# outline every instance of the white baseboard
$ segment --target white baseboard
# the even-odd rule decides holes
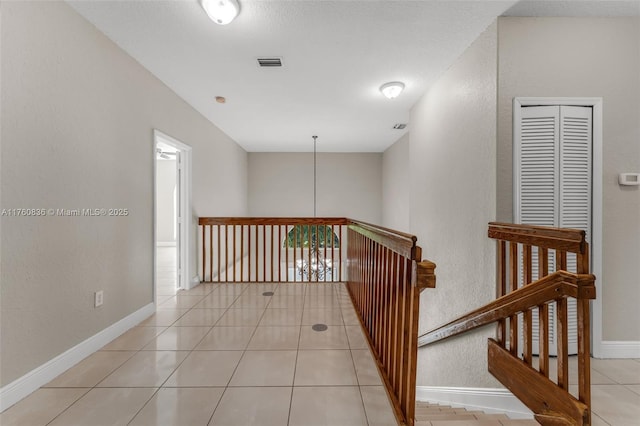
[[[506,389],[492,388],[466,388],[444,387],[417,386],[416,393],[416,399],[419,401],[449,405],[455,407],[462,407],[474,410],[480,410],[489,413],[503,413],[514,419],[532,419],[533,415],[531,411],[516,398],[511,392]]]
[[[155,305],[151,303],[134,312],[75,346],[38,367],[0,389],[0,412],[5,410],[78,363],[151,315],[155,312]]]
[[[159,241],[155,243],[157,247],[176,247],[176,243],[175,241],[171,242],[172,241],[166,242],[161,242]]]
[[[184,286],[183,290],[190,290],[201,284],[200,279],[198,275],[196,275],[192,277],[191,281],[188,282],[186,286]]]
[[[640,358],[640,341],[601,341],[601,358]]]

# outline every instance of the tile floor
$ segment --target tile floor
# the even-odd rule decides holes
[[[394,425],[395,421],[385,391],[345,288],[343,284],[298,284],[203,284],[191,291],[175,292],[171,286],[159,290],[159,302],[156,313],[0,415],[1,425],[82,425],[262,425],[327,425],[336,426],[359,425]],[[315,331],[310,327],[318,322],[328,325],[327,331]]]
[[[188,292],[175,290],[175,259],[169,247],[158,251],[158,307],[156,313],[0,415],[0,424],[4,426],[69,425],[91,426],[98,425],[303,425],[308,426],[395,425],[393,414],[372,357],[343,284],[203,284]],[[640,425],[640,360],[594,360],[592,364],[593,425]],[[324,332],[313,331],[311,326],[317,323],[329,325]],[[573,358],[569,368],[576,368]]]

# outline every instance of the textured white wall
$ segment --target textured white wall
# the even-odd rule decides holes
[[[495,243],[487,238],[487,223],[495,219],[495,173],[496,167],[495,144],[496,135],[497,27],[495,22],[480,36],[414,106],[411,112],[410,157],[411,206],[410,211],[410,232],[417,235],[424,257],[437,263],[437,288],[424,290],[422,294],[420,330],[424,331],[445,323],[492,300],[495,295]],[[419,350],[417,385],[468,387],[494,387],[499,385],[486,370],[486,338],[495,334],[491,327]]]
[[[596,296],[603,301],[603,339],[617,341],[640,341],[640,312],[637,308],[640,298],[640,187],[620,187],[617,182],[618,173],[628,171],[640,172],[640,20],[636,18],[581,18],[509,18],[499,18],[499,67],[500,71],[498,117],[498,219],[510,221],[512,217],[512,99],[519,96],[582,97],[603,97],[603,276],[597,277],[604,291]]]
[[[174,201],[174,194],[176,187],[176,160],[156,160],[156,240],[159,242],[175,242],[175,221],[176,219]]]
[[[382,182],[382,153],[317,153],[317,217],[347,217],[377,224],[381,224]],[[249,195],[249,211],[252,216],[274,216],[313,217],[313,153],[249,153],[248,191]]]
[[[382,221],[383,226],[405,232],[409,232],[410,224],[410,175],[408,166],[409,162],[409,143],[410,135],[407,133],[383,153],[383,164],[382,174],[383,178]]]
[[[153,131],[154,127],[193,147],[194,168],[193,215],[246,215],[246,152],[194,110],[63,2],[3,2],[1,20],[1,141],[1,208],[129,208],[127,217],[1,217],[1,342],[0,385],[5,385],[153,301]],[[93,308],[93,292],[104,289],[104,306]]]

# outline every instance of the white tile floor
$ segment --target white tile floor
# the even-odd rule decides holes
[[[390,404],[343,284],[204,284],[188,292],[175,292],[170,264],[163,265],[165,277],[159,272],[157,312],[149,318],[0,415],[0,424],[25,426],[46,425],[243,425],[320,425],[337,426],[360,425],[395,425]],[[592,360],[593,425],[640,425],[640,360]],[[313,331],[310,326],[317,323],[328,324],[328,330],[321,332]]]
[[[368,350],[344,284],[202,284],[193,292],[175,292],[170,285],[159,291],[160,303],[155,314],[8,410],[0,415],[0,425],[10,425],[202,425],[342,425],[396,424],[373,358]],[[325,322],[329,329],[320,332],[312,330],[311,325]],[[273,291],[273,296],[262,294]]]

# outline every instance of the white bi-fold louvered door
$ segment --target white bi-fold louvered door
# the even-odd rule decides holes
[[[517,223],[580,229],[585,231],[589,242],[591,233],[592,173],[592,107],[554,105],[521,107],[519,122],[513,123],[517,127],[514,140],[515,217]],[[569,300],[569,354],[577,353],[576,318],[576,300]],[[551,356],[556,354],[557,342],[555,305],[551,304],[549,309],[550,337],[549,348]],[[534,354],[538,349],[538,312],[534,309],[533,328],[533,344]],[[576,272],[576,255],[567,254],[567,270]],[[533,280],[538,279],[538,253],[533,249]],[[555,265],[555,252],[549,250],[549,266],[552,271]]]

